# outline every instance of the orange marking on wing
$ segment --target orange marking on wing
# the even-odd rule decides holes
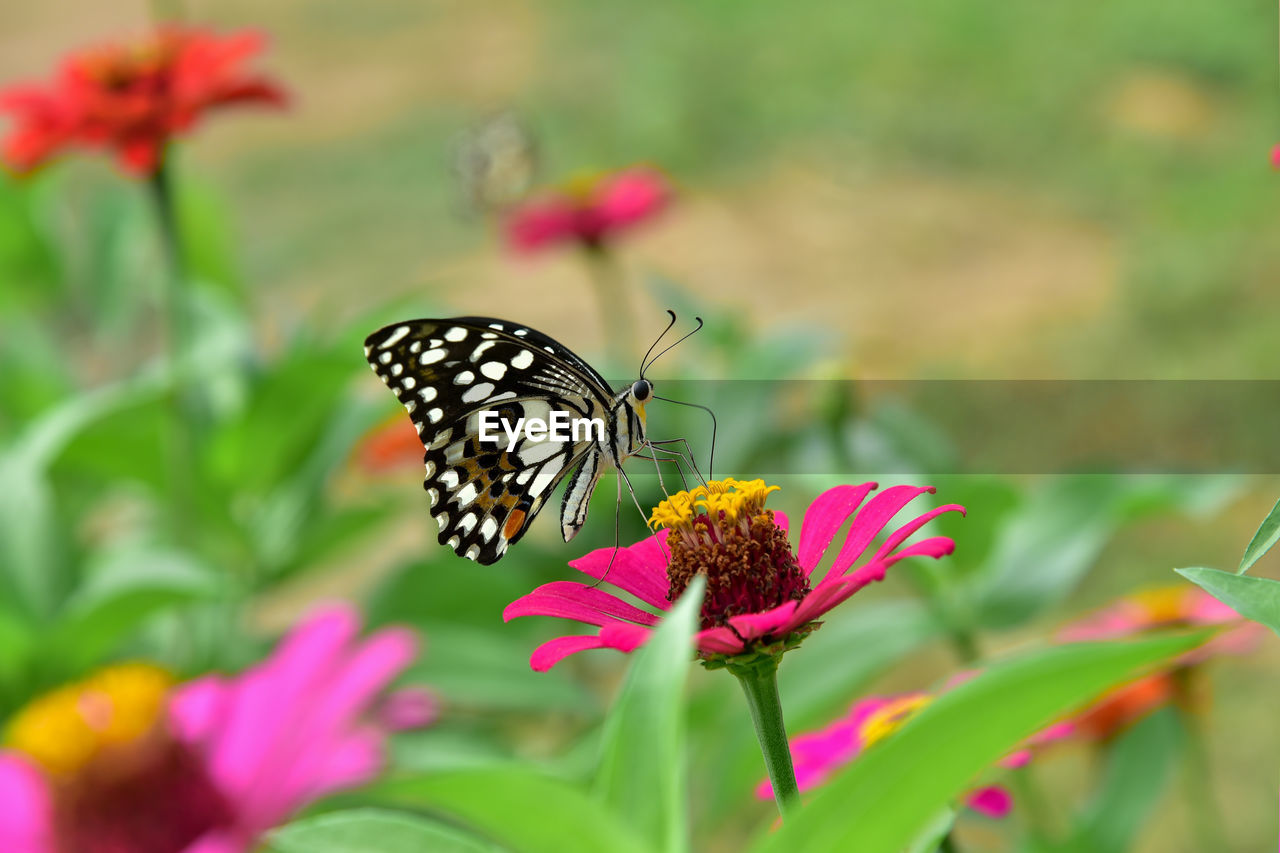
[[[510,539],[520,530],[526,516],[525,511],[517,509],[511,512],[506,521],[503,530],[503,534],[505,538]]]

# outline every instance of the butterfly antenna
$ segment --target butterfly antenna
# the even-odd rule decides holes
[[[644,378],[644,370],[646,370],[662,356],[702,329],[705,324],[702,318],[696,317],[697,327],[661,351],[651,359],[642,368],[641,378]],[[667,309],[672,316],[674,321],[675,313]]]
[[[647,368],[647,364],[649,357],[660,342],[675,324],[677,320],[677,316],[673,310],[667,308],[667,312],[670,316],[670,320],[667,326],[649,348],[642,359],[639,376],[643,379]]]
[[[718,428],[718,423],[715,414],[711,408],[705,405],[672,399],[655,395],[654,399],[660,400],[680,405],[702,409],[710,415],[713,427],[708,465],[708,479],[714,479],[713,471],[714,467],[714,453]]]

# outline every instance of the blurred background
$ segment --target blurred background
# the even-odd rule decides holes
[[[539,328],[598,363],[607,363],[592,266],[573,248],[516,253],[493,215],[469,211],[453,170],[459,134],[503,110],[519,113],[537,142],[539,186],[641,162],[661,169],[674,188],[667,210],[610,245],[637,338],[645,346],[663,327],[666,307],[705,317],[709,329],[666,357],[652,375],[663,379],[843,380],[828,383],[717,385],[718,473],[779,472],[778,506],[796,517],[823,486],[872,478],[933,482],[940,501],[967,504],[969,518],[942,520],[959,547],[950,562],[903,569],[814,636],[782,669],[788,718],[798,730],[823,724],[862,694],[936,686],[960,665],[944,634],[958,622],[992,655],[1044,639],[1068,620],[1142,585],[1174,583],[1173,566],[1231,566],[1280,490],[1275,476],[956,475],[947,455],[965,448],[908,410],[863,406],[857,381],[877,379],[1271,379],[1280,357],[1280,206],[1266,154],[1278,137],[1274,8],[1264,0],[1013,4],[992,0],[838,3],[682,2],[226,2],[49,2],[0,7],[0,84],[46,76],[68,49],[145,31],[155,15],[268,33],[271,46],[260,63],[292,96],[286,113],[227,112],[177,149],[209,391],[191,484],[194,524],[179,538],[155,531],[173,480],[151,453],[164,405],[145,396],[83,405],[33,478],[60,534],[7,551],[26,610],[0,627],[16,639],[2,664],[4,711],[103,660],[146,653],[185,673],[237,666],[320,598],[360,600],[373,623],[408,622],[423,631],[427,649],[412,675],[443,697],[441,725],[397,739],[397,767],[415,770],[511,754],[576,767],[626,662],[612,652],[581,656],[544,675],[527,671],[527,654],[556,627],[543,619],[501,623],[501,608],[537,583],[569,576],[565,560],[612,542],[613,482],[603,482],[583,537],[566,547],[547,518],[498,566],[464,564],[438,545],[420,493],[420,449],[370,438],[408,423],[363,363],[358,342],[378,325],[411,316],[497,315]],[[102,158],[78,158],[22,181],[0,177],[0,432],[12,459],[34,459],[33,426],[107,386],[143,374],[158,337],[159,253],[145,195]],[[1215,663],[1204,721],[1227,850],[1254,850],[1274,839],[1280,735],[1273,724],[1278,643],[1270,636],[1256,654]],[[716,771],[724,789],[696,795],[698,849],[730,850],[770,818],[770,805],[751,799],[760,757],[727,679],[699,671],[694,682],[695,774]],[[1156,798],[1134,835],[1132,850],[1191,850],[1179,764],[1152,770]],[[1036,767],[1064,825],[1095,788],[1103,756],[1081,749]],[[156,544],[157,560],[178,560],[195,574],[112,599],[113,559]],[[964,828],[965,849],[1015,849],[1016,829],[978,822]],[[705,437],[701,414],[650,409],[654,434]],[[64,624],[98,595],[110,601],[89,642]],[[844,673],[829,674],[832,657],[870,646]],[[623,541],[641,536],[644,524],[623,506]],[[653,505],[657,484],[641,474],[642,505]],[[1276,576],[1275,557],[1255,571]]]

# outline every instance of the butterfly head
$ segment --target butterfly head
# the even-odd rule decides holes
[[[653,399],[654,389],[653,383],[643,378],[635,381],[630,388],[628,394],[628,401],[638,414],[643,423],[645,419],[645,404]]]

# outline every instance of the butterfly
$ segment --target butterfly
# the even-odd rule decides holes
[[[407,409],[425,449],[425,488],[441,542],[459,555],[486,565],[495,562],[522,537],[559,482],[572,470],[561,506],[561,533],[568,543],[585,524],[589,500],[604,468],[620,468],[625,459],[652,445],[646,438],[646,404],[654,398],[654,386],[644,375],[617,393],[586,361],[547,335],[526,326],[496,318],[471,316],[447,319],[419,319],[390,324],[374,332],[365,341],[365,356],[374,370]],[[548,430],[512,430],[512,425],[555,422],[557,412],[573,420],[575,429],[556,440]],[[577,430],[579,422],[599,428]]]
[[[522,199],[533,184],[540,167],[539,147],[531,130],[514,112],[506,111],[494,115],[457,135],[453,144],[453,169],[467,209],[473,213],[500,212]]]

